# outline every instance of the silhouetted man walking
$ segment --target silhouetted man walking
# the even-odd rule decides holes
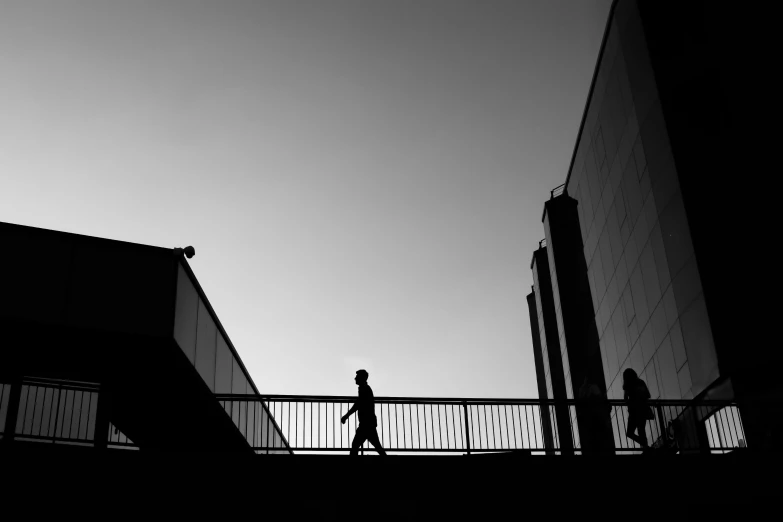
[[[367,383],[369,373],[362,369],[356,372],[355,382],[358,386],[358,400],[348,412],[341,419],[343,425],[351,414],[358,411],[359,426],[357,428],[352,444],[351,455],[358,455],[358,451],[365,441],[369,441],[376,449],[380,455],[386,455],[386,451],[382,448],[377,431],[377,418],[374,411],[374,396],[371,388]]]

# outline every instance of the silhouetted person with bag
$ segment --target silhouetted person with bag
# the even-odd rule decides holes
[[[652,411],[647,402],[651,396],[645,382],[641,380],[633,369],[627,368],[623,373],[623,381],[624,398],[628,404],[628,418],[626,436],[647,450],[649,446],[646,435],[646,422],[652,418]],[[634,433],[638,431],[638,435]]]
[[[350,415],[358,411],[358,417],[359,423],[352,444],[351,455],[358,455],[358,451],[365,441],[369,441],[376,449],[380,455],[386,455],[386,451],[382,448],[377,431],[377,419],[374,409],[374,396],[371,388],[367,383],[369,373],[362,369],[356,372],[355,382],[358,386],[358,400],[350,410],[340,420],[344,424]]]

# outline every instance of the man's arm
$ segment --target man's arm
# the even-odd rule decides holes
[[[360,388],[358,397],[357,401],[341,419],[341,422],[344,424],[350,415],[359,410],[360,406],[364,405],[368,400],[368,396],[373,397],[370,391],[368,395],[368,390],[364,388]]]
[[[359,399],[349,410],[341,419],[341,423],[345,423],[348,418],[359,409],[359,401],[362,399]]]
[[[349,410],[344,416],[346,418],[353,414],[354,413],[358,410],[359,404],[357,401]]]

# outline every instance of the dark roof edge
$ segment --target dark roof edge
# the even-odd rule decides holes
[[[16,227],[20,229],[25,229],[37,233],[44,233],[69,236],[79,240],[83,240],[105,242],[112,243],[127,247],[143,249],[152,249],[168,253],[173,249],[150,245],[114,239],[105,238],[58,230],[30,226],[0,221],[0,226]]]
[[[584,110],[569,166],[567,176],[564,184],[565,186],[564,191],[567,193],[568,184],[570,180],[571,174],[573,168],[578,147],[584,127],[590,103],[593,93],[599,68],[603,57],[603,53],[605,48],[616,6],[619,0],[613,0],[610,8],[600,48],[586,101]]]

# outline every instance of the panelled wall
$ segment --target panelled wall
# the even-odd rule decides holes
[[[209,308],[198,292],[183,266],[179,264],[178,271],[174,337],[180,347],[211,391],[218,394],[258,394],[239,361],[230,348],[227,340],[219,329]],[[231,411],[226,410],[236,425],[251,446],[261,446],[286,447],[281,435],[265,406],[258,402],[247,403],[234,401],[227,406]]]
[[[567,194],[578,200],[579,218],[608,395],[615,399],[623,398],[622,371],[632,367],[647,383],[653,398],[690,398],[698,394],[718,377],[717,359],[674,161],[636,2],[620,0],[616,3],[602,51],[566,187]]]

